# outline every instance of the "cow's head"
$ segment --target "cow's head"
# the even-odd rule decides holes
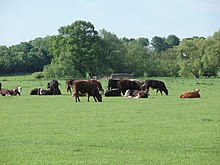
[[[102,102],[102,96],[99,92],[97,95],[97,100],[100,102]]]

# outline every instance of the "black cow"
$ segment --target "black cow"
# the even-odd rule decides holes
[[[61,92],[59,88],[60,83],[56,80],[53,80],[47,84],[47,88],[51,90],[52,92],[53,90],[53,94],[56,95],[61,95]]]
[[[79,81],[75,81],[74,84],[73,91],[75,88],[75,93],[72,95],[75,96],[75,99],[77,103],[77,99],[80,103],[79,95],[80,97],[80,93],[83,94],[87,93],[88,95],[88,103],[89,101],[89,97],[92,96],[93,96],[95,102],[97,102],[97,100],[100,102],[102,102],[102,97],[98,90],[98,88],[96,84],[92,82],[85,81],[81,80],[83,81],[77,80]]]
[[[119,89],[120,89],[124,96],[125,92],[129,89],[130,90],[141,90],[139,85],[134,81],[126,80],[122,80],[118,81],[117,85]]]
[[[107,89],[110,90],[118,88],[117,84],[120,80],[109,79],[108,81],[108,85]]]
[[[113,89],[111,90],[107,90],[105,93],[106,98],[107,97],[116,96],[121,96],[121,91],[118,89]]]
[[[40,88],[39,94],[42,95],[54,95],[54,91],[50,89],[45,89],[47,90]]]
[[[30,95],[40,95],[40,88],[34,88],[34,89],[30,91]]]
[[[168,91],[166,87],[164,82],[157,80],[146,80],[143,86],[143,90],[147,90],[145,91],[149,92],[149,88],[156,89],[156,94],[157,94],[159,90],[162,96],[162,92],[163,92],[167,95],[168,95]]]

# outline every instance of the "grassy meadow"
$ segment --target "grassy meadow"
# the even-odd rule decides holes
[[[143,164],[157,164],[208,165],[217,165],[220,161],[220,78],[213,79],[155,78],[165,82],[169,91],[169,96],[155,95],[155,90],[150,90],[150,96],[146,99],[128,99],[121,97],[103,97],[103,103],[95,103],[91,96],[89,104],[84,96],[80,103],[76,103],[74,99],[65,90],[65,80],[57,80],[62,83],[60,87],[62,94],[61,96],[30,96],[29,94],[31,89],[38,87],[46,88],[47,83],[51,80],[35,80],[30,76],[5,76],[0,78],[3,88],[13,88],[20,84],[23,89],[20,97],[6,97],[0,96],[0,164],[99,164],[119,164],[117,165],[128,164],[136,165]],[[179,96],[183,91],[190,91],[194,89],[200,89],[201,99],[180,99]],[[105,89],[108,82],[103,79],[102,83]]]

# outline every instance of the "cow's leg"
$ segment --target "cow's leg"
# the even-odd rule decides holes
[[[156,94],[156,96],[159,90],[157,87]]]
[[[77,103],[77,100],[80,102],[79,96],[75,96],[76,100]]]
[[[162,89],[159,89],[161,94],[162,96],[163,94],[162,93]]]
[[[89,102],[90,95],[88,93],[88,100],[87,101]]]
[[[96,98],[97,97],[93,96],[95,102],[97,102]]]
[[[75,100],[77,103],[77,99],[80,103],[79,94],[80,93],[76,92],[72,95],[74,96],[75,94]]]

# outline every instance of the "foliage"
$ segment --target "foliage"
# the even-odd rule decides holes
[[[35,79],[39,79],[44,78],[44,76],[42,72],[36,72],[32,73],[32,75]]]
[[[151,42],[146,37],[140,37],[136,39],[123,37],[119,38],[114,34],[103,29],[98,33],[92,23],[83,20],[79,20],[69,25],[60,27],[58,30],[59,34],[42,38],[37,38],[31,41],[18,44],[10,47],[0,46],[0,75],[6,74],[29,73],[43,71],[44,75],[49,78],[61,77],[70,78],[82,78],[94,76],[105,76],[114,73],[118,73],[125,72],[134,74],[136,76],[141,76],[145,75],[158,77],[156,76],[193,76],[198,78],[203,76],[208,77],[217,76],[220,69],[220,30],[216,32],[211,36],[207,38],[195,36],[191,38],[185,38],[181,40],[175,35],[170,35],[163,37],[156,36],[152,38]]]
[[[32,73],[37,71],[41,71],[43,69],[44,65],[49,64],[51,60],[51,57],[48,51],[48,46],[46,40],[45,40],[41,38],[37,38],[32,41],[28,42],[23,42],[17,45],[12,46],[8,48],[4,46],[0,46],[0,74],[24,73]]]

